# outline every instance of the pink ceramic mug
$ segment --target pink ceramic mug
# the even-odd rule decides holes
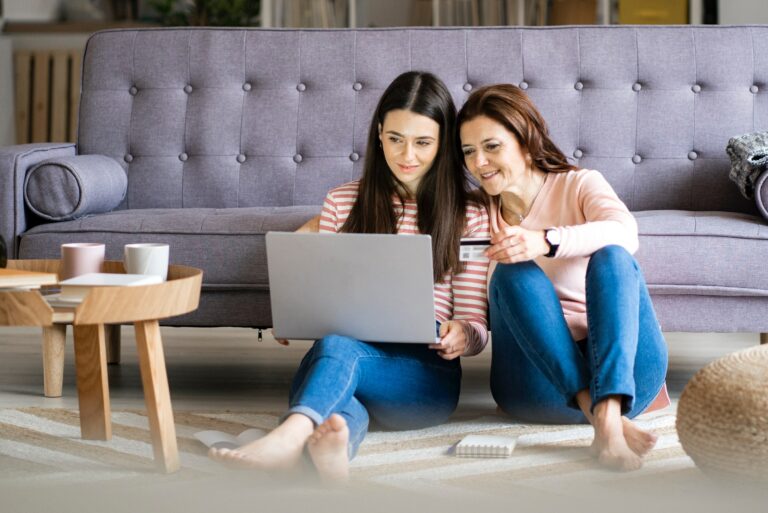
[[[60,279],[63,280],[84,274],[101,272],[102,265],[105,258],[105,245],[101,243],[69,243],[61,245],[61,258]]]

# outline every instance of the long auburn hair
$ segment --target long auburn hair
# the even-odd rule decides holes
[[[416,192],[417,212],[417,225],[420,233],[432,236],[434,282],[441,281],[446,274],[459,272],[462,267],[458,255],[461,236],[464,230],[468,185],[455,145],[454,133],[456,109],[450,93],[442,81],[431,73],[412,71],[399,75],[385,90],[374,112],[370,126],[365,161],[357,199],[341,231],[359,233],[397,233],[399,217],[405,208],[404,187],[387,165],[379,137],[379,127],[383,126],[386,115],[392,110],[405,110],[433,119],[439,126],[438,151],[432,165],[420,182]],[[400,202],[400,208],[396,210],[395,199]]]
[[[515,136],[522,149],[528,151],[531,157],[533,166],[545,172],[565,172],[579,169],[579,167],[569,163],[565,155],[550,138],[545,120],[528,95],[520,88],[511,84],[498,84],[481,87],[473,92],[462,107],[457,117],[456,146],[460,150],[461,146],[459,131],[463,124],[479,116],[485,116],[501,124]]]

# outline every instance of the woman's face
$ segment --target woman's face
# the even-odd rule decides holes
[[[409,193],[414,196],[420,182],[431,167],[436,157],[440,142],[439,138],[440,128],[439,124],[428,117],[405,110],[392,110],[387,113],[382,124],[379,129],[379,136],[386,161],[390,169],[397,179],[403,183]]]
[[[530,165],[527,160],[529,156],[527,152],[522,149],[515,136],[502,125],[489,117],[483,116],[478,116],[462,124],[460,128],[460,135],[462,151],[466,167],[479,182],[485,191],[490,195],[497,195],[523,180]]]

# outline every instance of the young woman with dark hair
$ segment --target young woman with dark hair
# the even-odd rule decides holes
[[[461,379],[460,357],[480,353],[487,341],[485,280],[488,262],[459,262],[458,254],[461,237],[489,237],[488,215],[483,206],[469,199],[467,181],[454,146],[455,108],[447,87],[431,73],[409,72],[398,76],[383,93],[371,121],[362,178],[329,191],[319,221],[320,232],[388,233],[432,235],[436,329],[441,342],[431,345],[370,343],[332,334],[317,341],[302,360],[290,390],[289,408],[281,424],[266,437],[235,450],[212,450],[210,456],[239,466],[265,469],[288,468],[297,464],[305,446],[320,476],[334,481],[347,478],[349,463],[366,434],[370,419],[386,429],[417,429],[445,422],[457,406]]]
[[[655,445],[656,437],[630,421],[635,415],[669,403],[665,385],[667,350],[641,270],[632,255],[638,248],[637,225],[632,215],[600,173],[572,165],[549,137],[545,121],[529,97],[515,85],[502,84],[480,88],[472,93],[458,115],[459,143],[467,169],[477,178],[486,196],[491,224],[492,244],[487,253],[491,260],[489,293],[493,342],[491,385],[493,396],[502,409],[519,420],[531,422],[566,423],[590,422],[596,431],[592,450],[601,463],[614,469],[629,470],[640,468],[643,456]]]

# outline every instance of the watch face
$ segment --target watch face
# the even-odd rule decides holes
[[[553,246],[556,246],[560,244],[560,234],[558,230],[554,229],[548,229],[546,232],[546,238],[548,243]]]

